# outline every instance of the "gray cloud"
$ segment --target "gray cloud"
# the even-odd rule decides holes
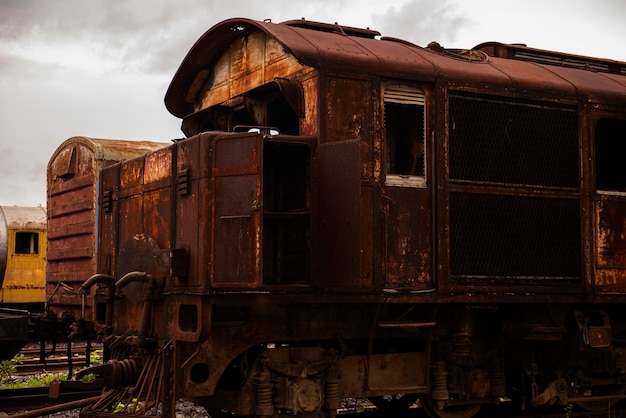
[[[392,0],[385,2],[374,0],[317,0],[302,2],[295,0],[269,0],[253,2],[249,0],[70,0],[0,0],[0,131],[0,204],[45,205],[45,169],[52,152],[66,138],[76,135],[110,138],[165,141],[180,136],[180,121],[169,114],[163,104],[163,97],[171,79],[188,50],[203,33],[222,20],[234,17],[246,17],[259,20],[270,18],[275,22],[300,18],[360,27],[368,26],[387,36],[394,36],[422,45],[435,40],[447,47],[470,47],[479,42],[491,39],[516,42],[535,34],[555,43],[568,41],[578,46],[582,41],[566,39],[565,32],[573,38],[585,24],[584,40],[592,44],[588,49],[594,52],[605,46],[605,55],[623,54],[621,46],[603,45],[610,41],[624,39],[624,0],[606,0],[605,7],[595,7],[584,0],[571,0],[557,7],[577,15],[580,21],[569,15],[563,18],[563,24],[546,15],[553,37],[530,29],[522,18],[510,20],[508,6],[503,3],[475,0],[471,4],[458,0]],[[541,26],[539,10],[545,7],[541,0],[529,0],[518,14],[532,17]],[[489,22],[489,38],[485,39],[483,22]],[[52,50],[58,57],[50,56]]]
[[[392,36],[407,40],[425,47],[430,41],[437,41],[443,44],[457,39],[459,33],[471,24],[471,20],[461,15],[454,4],[448,0],[441,0],[437,2],[426,0],[413,0],[399,7],[390,8],[386,13],[372,17],[377,29],[387,36]]]

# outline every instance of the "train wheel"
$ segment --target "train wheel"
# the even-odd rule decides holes
[[[420,398],[424,410],[431,418],[471,418],[479,411],[482,405],[481,403],[475,404],[451,405],[444,406],[442,409],[438,408],[436,401],[429,396],[424,396]]]
[[[579,401],[575,404],[580,408],[587,411],[594,412],[599,412],[609,410],[620,400],[618,399],[613,399],[609,400],[597,400]],[[609,393],[611,395],[623,395],[626,391],[626,386],[622,385],[619,385],[610,390]]]
[[[400,395],[382,396],[372,397],[368,400],[377,407],[376,408],[380,411],[386,413],[397,413],[406,412],[418,399],[418,394],[398,394]]]

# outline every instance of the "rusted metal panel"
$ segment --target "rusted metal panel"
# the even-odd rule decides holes
[[[120,183],[119,164],[102,171],[99,206],[99,215],[98,219],[99,223],[98,250],[98,269],[97,273],[109,274],[110,276],[115,270],[115,264],[116,246],[118,242],[117,235],[118,231],[117,227],[119,219],[119,205],[117,192]]]
[[[622,292],[626,289],[626,270],[622,268],[598,268],[595,272],[594,288],[596,292],[600,293],[609,292],[609,293]]]
[[[434,289],[435,285],[432,273],[432,226],[431,213],[428,209],[430,200],[429,190],[425,188],[384,187],[383,191],[382,226],[384,271],[386,280],[385,286],[400,289]]]
[[[363,287],[371,287],[374,285],[375,277],[380,273],[379,268],[379,259],[380,244],[376,238],[379,230],[373,226],[377,222],[378,216],[374,205],[376,193],[375,189],[369,185],[365,184],[361,184],[361,230],[361,277]]]
[[[119,190],[118,195],[119,227],[118,244],[123,243],[133,238],[135,235],[143,233],[144,224],[143,189],[144,157],[143,156],[124,161],[119,165]]]
[[[598,268],[622,269],[626,269],[626,226],[624,223],[624,215],[626,212],[626,202],[619,198],[612,199],[603,199],[595,202],[596,238],[597,258],[596,263]]]
[[[189,249],[189,271],[185,282],[176,281],[175,285],[186,286],[200,286],[204,289],[208,288],[210,243],[210,179],[209,134],[204,134],[197,138],[181,141],[177,145],[177,160],[176,165],[177,185],[176,228],[175,247]],[[199,216],[202,212],[206,216]]]
[[[82,233],[70,236],[66,236],[60,241],[54,244],[53,252],[48,253],[48,261],[51,262],[63,260],[66,263],[76,259],[90,258],[94,258],[94,247],[86,244],[89,244],[81,237]],[[72,274],[72,271],[66,271],[67,274]],[[93,233],[90,229],[87,233]],[[49,263],[53,265],[57,263]]]
[[[163,315],[165,319],[167,333],[177,340],[195,342],[199,340],[205,327],[203,315],[203,308],[207,305],[203,304],[202,297],[196,294],[181,294],[168,299],[163,308]]]
[[[122,196],[128,196],[141,193],[141,187],[143,183],[144,155],[136,158],[123,161],[120,167],[120,189],[123,193]]]
[[[428,357],[426,353],[414,352],[411,353],[395,353],[373,355],[369,357],[363,356],[349,356],[338,361],[338,365],[341,370],[345,370],[344,374],[345,378],[341,380],[341,393],[347,396],[361,397],[365,388],[369,396],[374,394],[383,393],[391,387],[395,387],[405,392],[422,391],[428,386]]]
[[[329,142],[318,146],[316,152],[315,200],[316,215],[314,219],[315,249],[315,264],[314,284],[321,287],[338,288],[360,287],[362,283],[361,268],[361,206],[360,140]]]
[[[130,239],[134,236],[143,232],[143,200],[140,194],[133,194],[130,196],[120,196],[118,203],[119,211],[118,219],[123,219],[124,221],[119,223],[119,234],[117,238],[119,243],[122,243]]]
[[[165,187],[159,188],[143,193],[143,210],[144,212],[142,233],[148,234],[155,239],[159,247],[164,249],[172,247],[171,242],[171,233],[174,227],[172,223],[172,216],[173,202],[171,202],[171,188],[169,184]]]
[[[318,86],[319,82],[319,76],[316,72],[315,75],[311,74],[311,78],[307,78],[302,81],[303,96],[307,99],[303,100],[304,106],[304,112],[301,125],[301,135],[318,135],[318,120],[317,116],[319,112],[319,107],[320,103]]]
[[[169,147],[164,149],[158,150],[145,155],[145,163],[144,176],[143,180],[146,185],[157,182],[159,180],[167,179],[171,176],[172,164],[172,149]]]
[[[213,215],[212,258],[212,285],[218,287],[256,287],[261,284],[262,274],[262,222],[263,202],[261,173],[262,161],[262,136],[258,134],[246,134],[246,135],[215,138],[213,142],[213,164],[212,168],[213,182],[212,188],[214,200]]]
[[[626,288],[626,226],[624,222],[624,213],[626,213],[626,202],[623,198],[616,196],[604,196],[595,202],[594,209],[595,250],[596,254],[595,286],[598,291],[621,291]]]
[[[324,117],[322,121],[322,128],[325,132],[321,140],[334,141],[348,139],[360,139],[364,148],[363,153],[369,157],[373,130],[373,123],[371,112],[374,99],[373,95],[375,90],[372,83],[368,80],[334,77],[330,77],[326,79],[324,106]],[[371,158],[367,158],[363,161],[366,163],[364,176],[371,177]]]
[[[157,243],[160,248],[171,248],[172,231],[175,226],[172,222],[173,218],[172,213],[174,209],[174,204],[172,192],[172,172],[173,168],[172,163],[176,146],[172,146],[146,154],[144,161],[143,184],[143,209],[144,213],[143,224],[143,232],[151,236]]]
[[[303,68],[291,54],[286,53],[278,42],[261,31],[257,31],[234,41],[212,64],[210,81],[208,73],[199,72],[192,90],[187,92],[186,100],[197,103],[194,112],[223,102],[231,98],[272,81],[277,77],[286,77],[299,71]]]
[[[68,222],[72,221],[71,217],[81,214],[88,216],[94,213],[95,209],[94,197],[95,185],[93,175],[88,175],[72,180],[62,182],[67,187],[65,190],[52,194],[50,198],[54,205],[48,216],[50,220],[58,219],[62,221],[67,218]],[[56,231],[52,229],[53,239],[56,239]],[[71,195],[71,199],[66,198]]]
[[[93,234],[93,219],[87,211],[78,212],[69,214],[61,218],[59,217],[53,217],[48,220],[48,230],[52,235],[58,239],[78,236],[86,234]],[[56,258],[54,254],[54,248],[49,248],[48,256],[48,260]],[[98,202],[93,202],[94,206]]]

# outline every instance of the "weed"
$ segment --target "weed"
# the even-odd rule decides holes
[[[3,360],[0,364],[0,384],[4,384],[5,381],[15,373],[18,364],[21,364],[24,356],[23,354],[16,354],[12,359],[8,360]]]
[[[573,413],[574,406],[572,403],[568,403],[564,408],[565,416],[567,418],[571,418]]]

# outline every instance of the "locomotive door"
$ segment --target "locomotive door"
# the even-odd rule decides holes
[[[261,284],[262,260],[261,248],[262,236],[262,180],[263,136],[256,133],[228,134],[218,136],[213,139],[212,178],[213,223],[211,268],[212,285],[216,287],[257,287]]]
[[[382,257],[384,261],[383,274],[385,287],[412,290],[425,290],[434,288],[432,272],[432,237],[431,192],[427,185],[427,138],[430,131],[426,105],[428,92],[419,87],[399,84],[388,84],[384,89],[385,162],[384,160],[385,179],[382,189],[381,211]]]

